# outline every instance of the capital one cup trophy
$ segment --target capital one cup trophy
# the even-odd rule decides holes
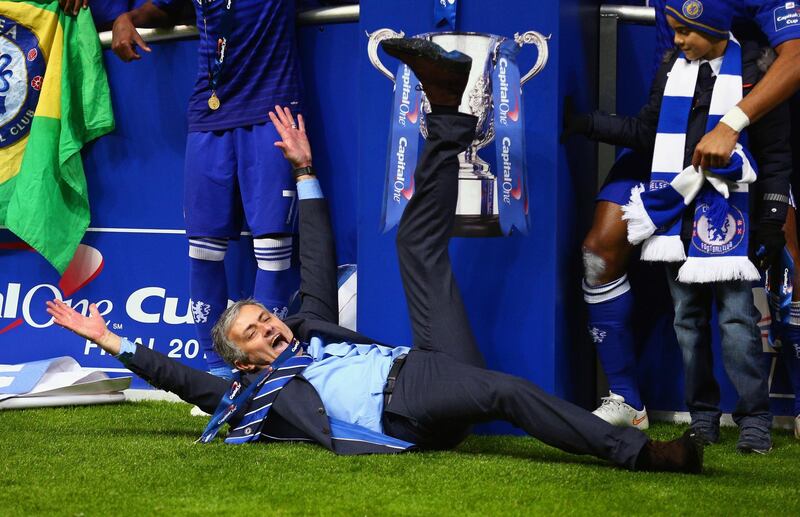
[[[459,155],[459,193],[453,235],[458,236],[477,237],[502,235],[499,218],[498,189],[508,200],[508,183],[501,182],[500,186],[488,163],[478,156],[478,151],[491,143],[495,137],[495,124],[494,109],[508,109],[508,106],[494,106],[492,78],[500,47],[508,38],[492,34],[461,32],[435,32],[422,34],[413,37],[427,39],[439,45],[447,51],[457,50],[471,57],[473,63],[459,110],[473,115],[478,118],[476,136],[467,150]],[[519,85],[523,85],[543,69],[548,59],[547,37],[535,31],[528,31],[522,34],[516,33],[513,41],[520,47],[527,44],[534,44],[539,52],[535,64],[520,80]],[[369,34],[368,55],[371,63],[390,80],[396,83],[397,79],[383,64],[378,55],[379,43],[385,39],[405,37],[404,33],[385,28]],[[425,114],[430,112],[431,106],[422,92],[419,129],[423,137],[427,137]],[[407,170],[407,176],[413,175],[413,170]]]

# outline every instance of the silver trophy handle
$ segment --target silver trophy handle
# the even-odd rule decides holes
[[[404,32],[397,32],[388,28],[383,28],[367,34],[369,38],[368,47],[368,57],[373,66],[377,69],[393,82],[395,82],[395,76],[382,63],[378,55],[378,49],[380,42],[386,39],[397,38],[401,38],[405,36]]]
[[[541,33],[534,31],[527,31],[521,35],[515,32],[514,39],[517,44],[521,46],[528,44],[535,44],[537,48],[538,53],[536,62],[532,68],[521,79],[520,83],[523,85],[542,70],[548,61],[549,54],[547,40],[550,39],[550,35],[545,37]]]

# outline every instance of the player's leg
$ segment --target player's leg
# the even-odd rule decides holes
[[[631,189],[642,182],[649,173],[646,158],[631,152],[621,155],[610,174],[609,179],[599,194],[592,227],[583,242],[584,279],[582,283],[585,301],[587,305],[589,335],[597,350],[601,364],[609,383],[610,393],[594,413],[614,425],[627,425],[645,429],[649,426],[646,411],[640,397],[635,369],[636,361],[632,325],[633,297],[627,275],[628,261],[634,247],[627,242],[627,225],[622,219],[622,207],[629,199]]]
[[[230,377],[231,369],[213,350],[211,328],[228,305],[227,286],[224,262],[229,237],[236,235],[240,224],[237,215],[240,209],[236,187],[235,165],[231,131],[218,131],[214,132],[192,132],[188,133],[185,173],[184,210],[189,247],[191,309],[199,341],[210,371],[219,376]]]
[[[412,350],[400,375],[393,395],[400,398],[408,418],[390,416],[385,427],[390,434],[396,432],[424,447],[438,448],[455,446],[450,436],[460,437],[458,430],[475,423],[504,419],[545,443],[571,453],[592,455],[631,469],[655,467],[643,463],[639,455],[650,441],[644,433],[635,428],[614,426],[575,405],[551,395],[525,379],[448,360],[440,355],[421,350]],[[676,470],[697,471],[702,463],[702,452],[687,442],[685,452],[677,444],[672,454],[687,461],[682,465],[672,465]]]
[[[415,191],[402,216],[396,239],[400,270],[413,331],[414,347],[446,353],[452,358],[475,365],[483,365],[483,359],[476,345],[451,267],[448,246],[454,222],[458,190],[459,155],[474,139],[477,118],[456,112],[467,80],[470,66],[467,57],[460,54],[450,59],[435,44],[422,40],[388,40],[382,44],[387,53],[407,62],[414,71],[434,108],[426,119],[428,134],[414,174]]]
[[[293,235],[297,210],[296,188],[288,162],[284,159],[280,150],[272,144],[281,139],[270,122],[236,129],[236,148],[240,194],[246,218],[254,237],[253,242],[254,253],[257,264],[257,270],[253,296],[271,311],[283,319],[286,315],[289,300],[299,283],[298,267],[293,262]]]

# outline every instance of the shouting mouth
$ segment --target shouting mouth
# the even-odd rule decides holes
[[[279,353],[286,349],[288,343],[284,336],[279,333],[271,339],[270,345],[275,351]]]

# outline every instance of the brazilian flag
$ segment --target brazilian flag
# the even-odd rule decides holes
[[[61,273],[67,268],[89,223],[89,208],[86,183],[80,152],[85,143],[113,130],[114,124],[108,84],[103,65],[100,45],[90,12],[82,9],[77,16],[66,15],[55,1],[0,1],[0,222],[40,253]]]

